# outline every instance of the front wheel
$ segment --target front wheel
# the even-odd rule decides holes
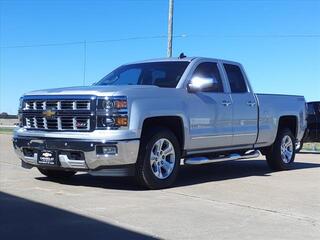
[[[177,176],[181,158],[180,151],[179,143],[176,137],[170,130],[163,128],[157,128],[152,130],[143,138],[141,142],[139,155],[137,163],[137,168],[136,177],[140,184],[150,189],[159,189],[169,187],[175,180]]]
[[[295,142],[294,137],[292,133],[289,129],[280,129],[277,136],[275,141],[269,152],[267,153],[266,157],[268,164],[270,168],[277,171],[283,170],[287,170],[291,167],[289,166],[294,162],[295,156]]]
[[[73,171],[64,171],[56,170],[46,169],[38,168],[39,172],[48,177],[48,178],[57,179],[66,179],[71,177],[75,175],[77,173]]]

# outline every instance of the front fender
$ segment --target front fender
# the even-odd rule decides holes
[[[188,141],[189,137],[189,121],[185,113],[187,112],[185,103],[181,100],[174,99],[170,98],[163,99],[155,98],[149,98],[147,99],[137,99],[132,101],[131,109],[130,114],[130,129],[135,129],[139,138],[141,137],[144,121],[149,118],[160,117],[167,117],[172,116],[181,118],[183,124],[184,132],[184,146],[187,147],[186,145]]]

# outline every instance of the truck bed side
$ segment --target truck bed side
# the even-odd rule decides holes
[[[259,102],[259,133],[257,141],[257,146],[261,147],[268,146],[273,143],[276,137],[280,118],[285,117],[294,117],[296,120],[295,138],[299,141],[302,139],[306,126],[306,113],[305,100],[303,96],[286,95],[272,94],[256,94]]]

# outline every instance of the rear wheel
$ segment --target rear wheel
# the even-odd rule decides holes
[[[169,130],[165,128],[156,128],[151,131],[147,136],[143,137],[140,147],[139,155],[137,163],[137,168],[136,177],[140,184],[150,189],[158,189],[165,188],[171,185],[175,180],[177,176],[181,158],[180,151],[179,143],[175,135]]]
[[[271,169],[279,171],[280,170],[287,170],[291,167],[289,166],[294,162],[295,154],[295,144],[294,137],[292,133],[289,129],[285,128],[287,129],[280,129],[273,145],[269,151],[266,156],[267,161]]]
[[[38,169],[40,172],[41,173],[49,178],[56,179],[66,179],[71,177],[75,175],[77,173],[73,171],[64,171],[56,170],[44,169],[38,168]]]

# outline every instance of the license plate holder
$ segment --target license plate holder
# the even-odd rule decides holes
[[[39,165],[56,166],[58,165],[57,154],[57,152],[52,150],[40,150],[38,153],[38,157],[37,161]]]

